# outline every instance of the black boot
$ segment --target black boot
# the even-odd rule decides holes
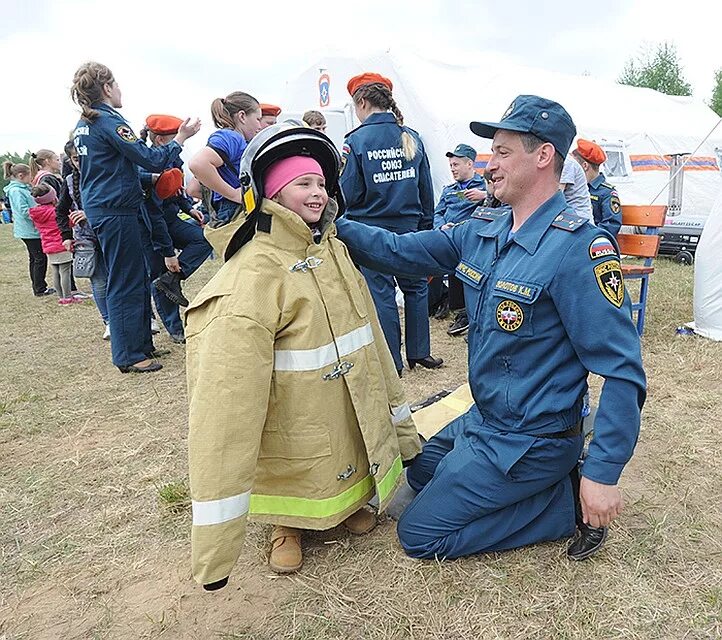
[[[443,363],[443,359],[439,358],[434,358],[430,355],[424,358],[416,360],[408,360],[409,369],[413,369],[418,364],[427,369],[434,369],[440,367]]]
[[[171,302],[186,307],[190,304],[183,294],[181,286],[181,273],[167,271],[153,282],[157,289],[163,293]]]
[[[451,336],[460,335],[467,331],[469,327],[469,321],[468,316],[465,310],[461,310],[457,315],[454,321],[450,326],[446,333]]]
[[[584,560],[592,556],[602,549],[607,538],[608,531],[608,527],[592,527],[583,523],[578,524],[577,532],[567,549],[567,555],[569,559],[577,561]]]

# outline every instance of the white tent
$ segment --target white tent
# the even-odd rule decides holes
[[[718,341],[722,341],[722,262],[720,255],[722,248],[722,190],[704,227],[696,254],[694,289],[694,322],[689,324],[697,334]]]
[[[308,109],[318,109],[325,113],[329,122],[329,134],[340,146],[345,132],[357,125],[346,88],[348,78],[365,71],[376,71],[390,78],[394,84],[394,95],[407,124],[421,133],[430,159],[435,189],[439,193],[443,185],[451,181],[445,152],[462,142],[472,145],[479,152],[477,168],[485,167],[491,143],[472,134],[468,127],[471,120],[498,120],[515,97],[524,93],[538,94],[560,102],[572,115],[580,136],[596,140],[606,149],[609,159],[605,168],[609,181],[616,185],[622,201],[631,204],[666,204],[668,200],[667,184],[670,172],[669,154],[693,154],[685,168],[681,214],[685,216],[707,216],[722,185],[722,125],[714,129],[720,120],[706,105],[691,98],[667,96],[651,90],[620,85],[615,82],[518,66],[495,54],[485,54],[469,58],[466,65],[450,64],[406,52],[391,51],[362,58],[335,56],[324,57],[288,83],[284,102],[284,116],[298,116]]]

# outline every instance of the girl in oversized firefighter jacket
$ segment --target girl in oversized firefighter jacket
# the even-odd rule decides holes
[[[380,511],[386,507],[402,475],[402,464],[420,453],[419,439],[365,281],[352,262],[345,246],[336,237],[334,219],[344,203],[338,184],[340,157],[331,141],[321,132],[284,123],[268,127],[254,138],[243,157],[240,171],[245,200],[227,225],[205,231],[225,264],[191,303],[186,316],[187,364],[189,395],[189,465],[193,515],[192,556],[194,578],[208,590],[223,587],[241,551],[247,518],[273,524],[269,565],[281,574],[298,570],[302,565],[301,530],[325,530],[343,523],[352,533],[365,533],[375,526],[375,516],[363,507],[377,494]]]

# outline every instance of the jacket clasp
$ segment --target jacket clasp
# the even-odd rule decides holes
[[[323,263],[323,259],[318,258],[314,256],[310,256],[304,260],[300,260],[288,269],[292,272],[301,272],[305,273],[309,269],[313,269],[319,266]]]
[[[333,380],[337,379],[341,376],[345,375],[353,368],[354,364],[346,361],[343,361],[336,365],[332,371],[324,375],[322,379],[326,381],[329,380]]]
[[[337,475],[337,480],[341,481],[349,479],[357,470],[355,467],[349,464],[346,470],[342,472]]]

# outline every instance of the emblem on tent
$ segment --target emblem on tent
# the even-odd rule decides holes
[[[326,73],[321,73],[318,84],[319,90],[319,104],[321,107],[325,107],[329,106],[330,102],[330,76]]]

